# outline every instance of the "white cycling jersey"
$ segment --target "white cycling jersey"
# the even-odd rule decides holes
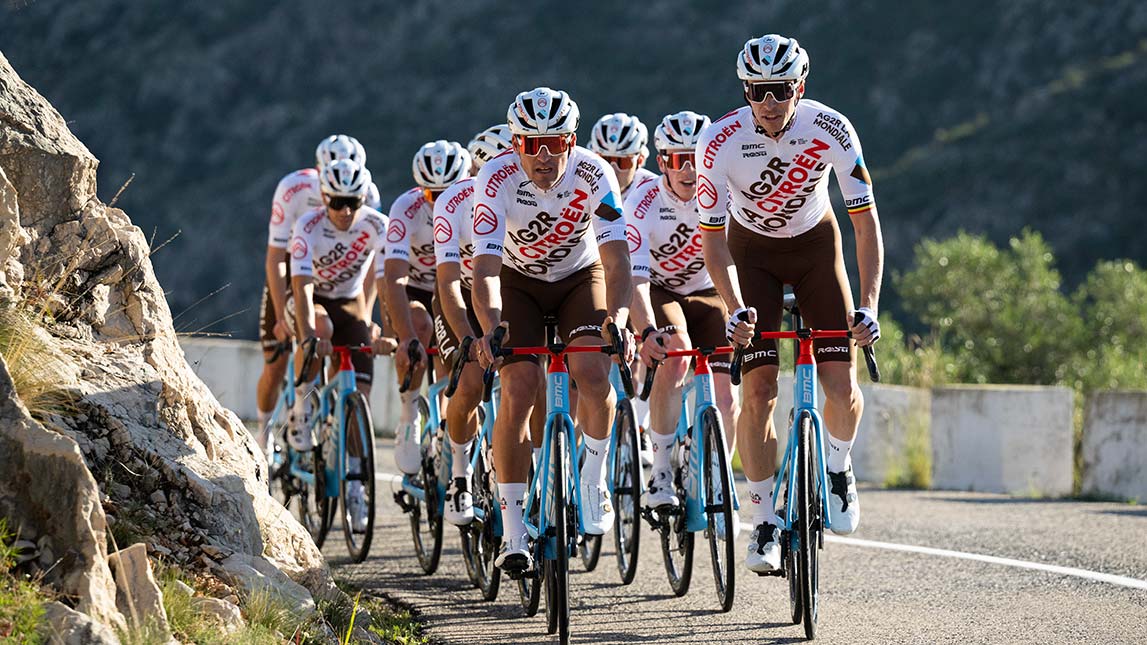
[[[688,295],[714,286],[704,263],[695,199],[684,202],[675,197],[663,178],[648,180],[636,188],[625,201],[624,208],[633,276],[649,279],[652,283],[681,295]]]
[[[268,246],[286,249],[290,241],[292,229],[296,221],[309,210],[323,205],[318,172],[315,168],[304,168],[288,174],[279,181],[273,199],[269,230]]]
[[[474,178],[468,177],[457,181],[445,190],[436,200],[434,206],[433,240],[437,264],[452,262],[460,263],[461,281],[465,289],[472,289],[473,265],[473,208]]]
[[[736,221],[755,233],[769,237],[794,237],[812,229],[830,209],[828,190],[828,168],[833,168],[849,214],[854,215],[868,211],[875,206],[871,180],[864,163],[860,143],[850,122],[840,113],[816,101],[802,98],[786,131],[776,141],[756,128],[750,106],[735,110],[706,128],[696,148],[698,166],[697,199],[701,228],[708,230],[723,230],[730,211]]]
[[[636,188],[649,179],[655,179],[660,176],[644,167],[637,169],[634,178],[626,189],[620,193],[623,203]]]
[[[625,239],[625,221],[621,213],[619,193],[616,177],[610,166],[598,155],[578,145],[570,152],[566,172],[550,190],[542,191],[531,182],[522,168],[518,155],[511,149],[484,164],[475,181],[475,201],[472,226],[474,237],[475,255],[498,255],[504,264],[529,277],[548,282],[556,282],[596,262],[600,258],[598,244]],[[596,235],[585,235],[592,225]]]
[[[371,208],[364,206],[359,210],[351,227],[345,231],[338,230],[328,216],[325,207],[309,211],[295,223],[290,249],[292,276],[311,276],[315,286],[315,294],[328,298],[355,298],[363,291],[363,285],[375,257],[383,254],[385,250],[384,238],[387,228],[386,216]],[[375,279],[383,277],[382,262],[375,264]]]
[[[432,222],[434,210],[432,204],[426,200],[421,188],[415,187],[401,194],[394,202],[389,212],[389,223],[386,238],[386,259],[399,259],[409,263],[409,285],[433,293],[435,286],[435,268],[436,264]]]

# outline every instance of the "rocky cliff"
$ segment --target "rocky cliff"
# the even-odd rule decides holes
[[[266,491],[265,464],[237,416],[222,407],[190,370],[177,343],[167,302],[152,269],[147,239],[125,213],[96,198],[97,159],[71,134],[58,112],[20,77],[0,54],[0,256],[0,350],[0,514],[18,534],[22,565],[62,594],[53,619],[74,642],[114,641],[114,632],[149,619],[158,624],[151,564],[161,564],[205,578],[216,595],[238,601],[267,586],[302,614],[315,610],[315,600],[337,595],[324,560],[303,528]]]

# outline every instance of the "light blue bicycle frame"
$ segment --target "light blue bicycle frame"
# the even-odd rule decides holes
[[[782,530],[791,532],[797,506],[796,487],[791,480],[796,467],[800,420],[803,412],[807,411],[811,414],[814,445],[813,457],[820,487],[821,516],[826,530],[832,527],[829,520],[823,435],[823,423],[818,408],[816,365],[811,353],[811,340],[800,339],[802,356],[795,365],[793,425],[788,438],[786,448],[774,486],[773,499],[779,499],[782,484],[786,484],[785,514],[780,518]],[[804,356],[806,342],[810,345],[807,360]],[[797,539],[794,532],[792,540]]]
[[[688,441],[689,449],[689,472],[691,476],[687,477],[685,508],[687,531],[698,532],[706,529],[708,525],[706,509],[709,503],[702,476],[702,465],[709,456],[703,440],[702,416],[706,409],[714,409],[719,419],[720,412],[715,408],[713,390],[713,377],[708,365],[708,356],[698,356],[692,382],[683,387],[681,397],[681,409],[675,435],[675,445],[681,445]],[[739,510],[739,502],[735,486],[730,485],[733,510]],[[689,416],[688,394],[694,393],[692,424],[688,423]],[[734,482],[730,459],[725,459],[729,483]],[[721,441],[724,446],[725,438],[721,436]]]

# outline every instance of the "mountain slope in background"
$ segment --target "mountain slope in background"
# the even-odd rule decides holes
[[[99,159],[100,196],[107,201],[131,174],[136,177],[119,201],[158,242],[181,230],[179,237],[152,258],[180,328],[254,336],[271,193],[281,175],[312,163],[313,147],[326,134],[345,131],[363,141],[385,205],[411,185],[410,158],[421,143],[441,137],[466,142],[476,131],[502,120],[515,93],[541,84],[568,90],[582,108],[584,134],[597,115],[620,110],[638,114],[651,128],[663,114],[689,108],[718,117],[742,102],[733,59],[746,38],[772,31],[796,36],[812,55],[808,95],[848,114],[860,136],[874,178],[891,271],[907,269],[915,241],[964,229],[1002,240],[1030,225],[1053,244],[1068,283],[1079,280],[1098,258],[1121,257],[1147,261],[1147,244],[1137,208],[1147,197],[1147,183],[1138,179],[1147,157],[1147,5],[1129,0],[1089,3],[1049,0],[955,3],[768,2],[732,9],[726,4],[664,0],[583,11],[561,3],[442,2],[388,3],[233,2],[140,4],[121,0],[10,2],[0,9],[0,47],[20,74],[48,97]],[[895,308],[895,295],[886,289],[885,308]]]

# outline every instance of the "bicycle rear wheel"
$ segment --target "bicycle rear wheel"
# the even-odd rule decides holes
[[[706,457],[702,464],[702,480],[707,499],[706,513],[708,526],[706,531],[710,548],[714,578],[721,611],[726,612],[732,608],[735,592],[734,519],[732,505],[732,491],[724,444],[724,434],[720,418],[715,408],[710,407],[702,413],[702,440],[704,444]]]
[[[326,469],[327,465],[323,448],[328,439],[322,436],[321,430],[325,424],[321,422],[314,426],[320,430],[319,440],[309,453],[289,452],[298,463],[309,466],[312,476],[312,482],[308,483],[299,478],[292,478],[293,483],[296,514],[300,522],[308,531],[317,547],[321,549],[331,526],[331,507],[337,503],[337,498],[326,497]],[[318,414],[320,409],[318,393],[313,389],[305,396],[304,409],[310,410],[312,414]]]
[[[436,466],[436,451],[440,449],[434,432],[425,432],[422,438],[422,454],[420,472],[415,477],[415,485],[423,491],[423,500],[412,497],[412,508],[410,512],[411,531],[417,558],[420,566],[426,575],[433,574],[437,569],[440,559],[442,544],[443,523],[439,493],[439,485]],[[424,397],[420,396],[417,401],[421,425],[427,424],[430,417],[428,403]]]
[[[819,485],[813,465],[812,450],[814,445],[812,415],[806,411],[802,411],[799,425],[798,458],[799,471],[794,479],[797,490],[797,509],[799,513],[796,523],[799,550],[796,555],[797,567],[800,571],[800,598],[805,635],[809,639],[815,638],[818,603],[818,563],[820,498]]]
[[[372,542],[376,508],[373,424],[367,399],[360,391],[354,391],[346,399],[342,421],[349,444],[343,447],[349,457],[350,437],[357,436],[362,450],[360,471],[354,475],[344,471],[340,488],[343,512],[342,522],[345,541],[352,561],[360,564],[367,556]],[[356,481],[362,482],[367,517],[364,531],[360,534],[354,530],[349,493],[351,483]]]
[[[617,411],[617,422],[614,429],[617,437],[617,449],[614,455],[614,478],[612,495],[615,507],[615,543],[618,569],[622,584],[629,585],[636,575],[640,542],[640,497],[642,481],[639,432],[636,425],[633,407],[631,401],[625,400],[619,403]]]
[[[494,565],[501,539],[495,535],[495,513],[501,512],[496,498],[492,471],[488,467],[482,445],[474,448],[479,451],[477,458],[473,477],[474,491],[473,495],[476,515],[482,514],[484,519],[476,519],[463,529],[463,547],[466,554],[467,567],[471,572],[473,581],[482,594],[484,600],[491,601],[497,598],[501,579],[501,570]]]
[[[520,603],[527,617],[532,617],[536,615],[540,607],[544,572],[542,550],[543,540],[536,540],[532,546],[534,557],[534,570],[526,573],[517,579]],[[530,514],[530,521],[535,526],[539,526],[538,517],[540,501],[533,505]],[[528,481],[533,485],[535,471],[534,466],[530,466]]]
[[[683,596],[688,592],[691,580],[693,562],[694,534],[688,530],[684,504],[686,493],[683,483],[688,465],[688,452],[683,458],[686,463],[676,463],[674,470],[675,487],[678,493],[678,498],[683,501],[673,512],[664,515],[660,531],[664,564],[671,588],[676,596]],[[679,458],[675,456],[675,461]]]

